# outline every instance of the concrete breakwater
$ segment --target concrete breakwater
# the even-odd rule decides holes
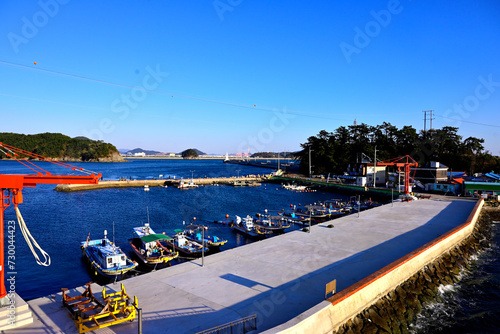
[[[471,236],[475,235],[475,228],[484,203],[482,199],[477,201],[472,211],[464,222],[442,234],[438,234],[436,238],[367,276],[356,283],[342,290],[328,299],[305,312],[291,321],[279,327],[280,333],[316,332],[329,333],[349,333],[362,332],[367,333],[408,332],[408,320],[398,320],[393,323],[391,319],[398,317],[398,311],[412,321],[421,309],[421,303],[413,290],[427,292],[427,287],[418,289],[413,283],[416,281],[422,283],[431,277],[429,273],[438,272],[438,268],[447,274],[438,276],[450,284],[454,283],[448,270],[456,265],[448,260],[444,261],[444,266],[434,261],[455,250]],[[391,311],[382,307],[389,301],[398,306]],[[394,295],[395,290],[401,293],[401,298]],[[407,301],[412,304],[409,308],[405,305]],[[448,214],[451,220],[453,213]],[[405,219],[412,219],[409,215]],[[410,285],[404,287],[405,282]],[[417,275],[423,271],[422,276]],[[417,201],[414,205],[421,202]]]
[[[102,181],[97,184],[60,184],[55,187],[56,191],[66,192],[110,188],[142,187],[146,185],[150,187],[159,186],[177,186],[181,181],[188,182],[192,180],[190,179],[150,179],[146,180],[136,180]],[[267,176],[256,175],[258,176],[249,175],[251,176],[222,178],[202,178],[192,179],[193,183],[197,185],[230,184],[234,183],[235,181],[246,182],[261,182],[267,179]]]
[[[491,220],[500,220],[500,210],[496,209],[486,208],[482,211],[472,234],[460,244],[432,262],[379,300],[374,304],[343,324],[334,333],[338,334],[357,333],[408,333],[411,324],[415,322],[417,316],[424,306],[439,299],[439,285],[452,285],[460,281],[460,274],[462,270],[470,270],[471,257],[489,246],[489,238],[491,234]]]

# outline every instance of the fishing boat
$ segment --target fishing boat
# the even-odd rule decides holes
[[[177,188],[182,189],[184,189],[195,188],[199,186],[194,183],[194,180],[191,180],[186,183],[184,180],[182,180],[177,184]]]
[[[295,224],[304,225],[308,225],[311,219],[310,220],[309,216],[297,216],[295,213],[295,211],[291,212],[285,212],[278,213],[279,216],[281,214],[288,222],[292,222]]]
[[[282,185],[282,187],[287,190],[296,191],[304,191],[308,189],[307,187],[303,185],[289,184],[284,185],[286,184]]]
[[[211,250],[218,250],[222,246],[228,242],[225,240],[216,236],[211,236],[207,234],[208,227],[201,225],[197,225],[191,224],[186,227],[185,234],[187,238],[191,240],[196,242],[201,243],[206,246]],[[203,238],[203,243],[202,241]]]
[[[184,230],[177,229],[173,231],[176,233],[170,240],[166,240],[166,243],[174,248],[179,252],[184,255],[192,257],[197,257],[202,256],[202,252],[206,252],[210,249],[195,241],[188,239],[186,235]]]
[[[249,214],[246,218],[242,218],[236,214],[235,220],[231,227],[233,230],[254,238],[264,238],[272,234],[272,232],[268,230],[261,229],[260,227],[255,225],[253,219]]]
[[[262,230],[270,231],[274,233],[283,233],[285,229],[290,227],[290,223],[289,223],[288,219],[282,216],[272,216],[266,213],[264,214],[256,214],[260,218],[254,221],[254,225],[258,227]]]
[[[107,238],[107,231],[104,229],[104,236],[102,239],[90,240],[90,232],[86,241],[80,243],[82,252],[88,259],[96,275],[99,274],[105,277],[111,278],[115,278],[135,268],[139,264],[129,259],[123,251]]]
[[[157,268],[165,266],[170,261],[178,256],[178,252],[173,251],[169,249],[163,244],[164,240],[170,240],[172,238],[164,234],[158,234],[154,232],[148,223],[146,223],[142,226],[133,228],[134,237],[128,240],[135,256],[139,258],[144,265]]]

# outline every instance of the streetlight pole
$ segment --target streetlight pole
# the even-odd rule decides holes
[[[192,181],[193,179],[194,171],[196,170],[190,170],[190,171],[192,174]]]
[[[204,231],[205,229],[203,225],[202,226],[202,267],[204,267],[204,250],[205,246],[204,237]]]
[[[360,215],[360,195],[358,195],[358,219]]]

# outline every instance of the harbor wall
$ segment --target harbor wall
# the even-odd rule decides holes
[[[269,333],[331,333],[337,331],[339,327],[377,302],[420,271],[425,267],[459,245],[472,234],[484,203],[484,199],[480,199],[465,222],[416,250],[397,260],[355,284],[341,291],[330,298],[288,322],[269,331]]]
[[[131,180],[109,181],[101,181],[97,184],[60,184],[55,187],[56,191],[66,192],[88,190],[108,188],[144,187],[146,184],[150,187],[159,186],[166,186],[175,185],[179,183],[182,179],[149,179],[147,180]],[[240,177],[218,178],[198,178],[193,180],[196,185],[228,184],[234,183],[236,181],[240,181],[261,182],[267,179],[267,176],[244,176]],[[184,179],[185,182],[191,181],[191,179]]]

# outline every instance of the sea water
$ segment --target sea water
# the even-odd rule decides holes
[[[151,187],[147,193],[142,187],[114,188],[72,192],[57,192],[54,185],[41,184],[36,187],[23,189],[24,203],[20,204],[19,208],[30,231],[38,243],[51,256],[51,265],[47,267],[37,265],[16,223],[15,252],[16,292],[25,299],[31,299],[59,292],[62,287],[73,288],[93,280],[80,250],[80,242],[85,241],[88,235],[93,239],[102,238],[105,229],[109,238],[125,252],[132,251],[127,240],[133,237],[132,229],[149,221],[151,227],[155,232],[173,235],[175,229],[182,229],[196,218],[196,222],[208,226],[208,233],[229,240],[221,251],[255,241],[232,231],[228,226],[214,223],[225,219],[227,214],[232,220],[235,215],[243,216],[263,213],[266,209],[275,214],[294,205],[299,206],[333,198],[346,200],[350,197],[328,192],[309,192],[297,193],[283,189],[279,184],[264,183],[259,187],[236,187],[225,185],[213,185],[183,190],[172,187]],[[104,180],[132,179],[175,178],[227,177],[271,173],[271,169],[224,163],[220,160],[207,160],[133,159],[122,163],[74,163],[80,167],[102,174]],[[14,161],[0,161],[0,174],[35,174],[31,170]],[[47,163],[36,163],[54,175],[81,174],[65,168],[56,167]],[[13,207],[5,210],[4,227],[6,232],[9,222],[17,221]],[[302,228],[293,225],[291,229]],[[181,261],[172,261],[174,265]]]

